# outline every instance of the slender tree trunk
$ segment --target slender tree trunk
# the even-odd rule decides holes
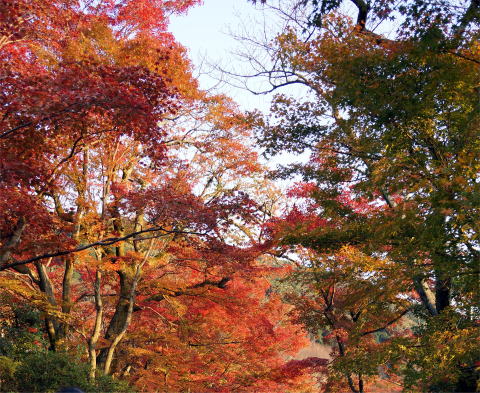
[[[46,266],[39,262],[35,263],[39,280],[39,287],[42,292],[46,295],[46,298],[50,305],[54,307],[57,307],[52,284],[47,272]],[[45,323],[47,332],[49,339],[50,345],[49,350],[56,351],[57,347],[57,342],[58,322],[52,317],[47,315],[45,318]]]
[[[78,243],[80,239],[82,223],[83,218],[85,214],[86,195],[88,184],[89,151],[86,147],[83,151],[83,156],[82,171],[76,182],[76,186],[78,194],[76,202],[77,206],[77,210],[75,218],[75,226],[73,236],[74,241]],[[72,309],[71,288],[73,276],[75,269],[76,256],[72,255],[66,257],[65,262],[65,268],[62,286],[62,312],[66,314],[70,314]],[[67,336],[69,329],[69,325],[66,323],[61,323],[58,332],[58,339],[64,338]]]
[[[356,387],[352,377],[351,374],[345,374],[348,384],[350,388],[353,393],[363,393],[363,380],[362,383],[361,390]],[[336,336],[336,339],[339,350],[340,356],[345,356],[345,350],[344,345],[340,338],[341,337]]]
[[[95,378],[97,367],[97,356],[96,345],[100,336],[101,331],[101,327],[103,316],[103,302],[101,296],[101,271],[97,269],[95,282],[94,287],[95,305],[96,313],[95,320],[94,329],[88,343],[89,359],[90,363],[89,378],[92,382]]]
[[[97,366],[103,369],[105,374],[109,374],[111,369],[111,365],[116,347],[123,338],[130,324],[132,317],[136,287],[140,277],[141,268],[145,262],[153,244],[153,240],[151,241],[149,249],[146,253],[143,261],[134,267],[119,267],[118,273],[120,284],[120,291],[114,314],[109,324],[105,337],[107,340],[111,340],[110,347],[101,350],[97,357]],[[111,211],[113,218],[113,228],[121,237],[124,233],[124,227],[122,217],[117,207],[114,205]],[[115,255],[120,258],[125,256],[125,242],[120,242],[115,248]],[[123,169],[121,182],[127,182],[131,175],[133,168],[131,165]],[[104,194],[105,199],[107,194]]]
[[[450,296],[451,298],[450,290],[451,282],[450,278],[437,277],[435,285],[435,306],[438,314],[444,310],[444,309],[450,305]]]
[[[107,375],[110,373],[111,365],[116,347],[123,338],[130,324],[132,318],[134,301],[134,296],[136,284],[136,280],[132,288],[132,293],[129,307],[124,325],[121,331],[116,335],[107,351],[105,360],[104,369],[104,374]]]
[[[63,280],[62,285],[62,304],[61,309],[63,313],[67,314],[71,313],[72,306],[71,293],[71,287],[74,270],[74,256],[67,256],[65,259],[65,268]],[[69,331],[69,327],[67,323],[62,322],[59,327],[58,334],[58,338],[61,339],[66,337]]]
[[[359,393],[364,393],[364,383],[362,374],[358,374],[358,384],[359,388],[358,389]]]
[[[134,285],[135,279],[133,272],[122,271],[118,272],[120,279],[120,291],[114,314],[109,324],[107,331],[105,335],[105,339],[114,341],[122,332],[125,326],[129,323],[131,303],[132,303],[131,296],[132,290],[136,290]],[[108,348],[102,349],[97,357],[97,363],[101,368],[105,368],[105,366],[109,352]],[[117,342],[115,346],[119,343]]]

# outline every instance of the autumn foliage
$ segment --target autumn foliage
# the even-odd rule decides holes
[[[461,3],[417,1],[298,1],[292,9],[287,2],[277,2],[271,7],[288,15],[288,26],[270,43],[274,66],[265,65],[261,72],[279,94],[274,99],[270,116],[251,115],[257,128],[259,140],[268,154],[310,152],[308,163],[284,166],[277,170],[277,177],[302,179],[290,190],[291,206],[282,219],[276,219],[271,235],[280,245],[278,252],[297,261],[298,269],[284,287],[285,296],[295,307],[292,316],[317,338],[332,345],[332,358],[327,376],[322,381],[325,391],[474,391],[478,391],[478,292],[479,252],[478,226],[479,130],[478,81],[480,60],[478,50],[479,4],[475,1]],[[302,85],[309,93],[294,97],[279,90],[293,84]],[[348,3],[356,9],[354,15],[343,15],[342,3]]]
[[[7,390],[51,390],[74,383],[87,390],[127,390],[120,380],[141,391],[309,391],[312,383],[306,367],[290,367],[288,362],[306,342],[304,331],[287,317],[289,307],[270,289],[270,281],[286,273],[267,256],[261,229],[265,220],[260,189],[274,188],[264,178],[254,150],[245,142],[251,133],[243,116],[231,100],[199,90],[184,50],[167,31],[169,14],[184,12],[198,1],[167,1],[135,0],[86,2],[68,1],[1,1],[1,49],[0,212],[1,329],[0,387]],[[32,361],[59,368],[58,378],[45,379],[45,374],[28,374]],[[68,356],[76,358],[78,366],[66,367]]]
[[[478,349],[479,197],[479,2],[475,0],[452,6],[448,2],[351,0],[356,15],[342,15],[342,1],[278,1],[273,7],[288,23],[284,30],[262,46],[273,57],[268,65],[251,58],[274,91],[299,83],[309,92],[298,99],[285,94],[275,95],[270,115],[244,114],[230,98],[200,90],[185,50],[168,31],[169,16],[186,12],[201,0],[0,0],[0,391],[54,391],[73,383],[86,391],[225,392],[313,392],[478,391],[480,353]],[[310,152],[308,163],[281,166],[272,175],[262,163],[259,148],[266,154]],[[318,346],[329,352],[329,356],[297,355],[304,348]],[[283,196],[271,177],[294,179]],[[382,33],[386,20],[400,27],[389,36]]]

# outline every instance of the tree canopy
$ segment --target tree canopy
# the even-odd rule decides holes
[[[404,387],[423,390],[475,391],[478,375],[474,370],[479,354],[475,343],[478,339],[479,211],[479,112],[478,2],[375,2],[351,1],[357,12],[356,20],[342,14],[339,2],[304,2],[293,4],[287,29],[273,40],[273,66],[260,73],[269,77],[274,90],[296,83],[307,87],[311,94],[304,100],[278,93],[269,117],[253,116],[260,140],[268,153],[311,151],[309,163],[286,166],[276,171],[279,177],[299,175],[304,179],[292,189],[291,196],[297,201],[273,237],[286,247],[299,245],[307,250],[300,278],[314,287],[295,300],[300,305],[299,316],[309,328],[335,330],[347,323],[347,338],[337,337],[337,361],[333,367],[341,371],[352,392],[364,391],[366,375],[379,375],[381,365],[401,376]],[[386,358],[382,358],[377,344],[367,350],[359,339],[358,325],[381,326],[389,335]],[[395,324],[403,314],[416,321],[414,328],[401,335]],[[300,29],[298,7],[305,7],[309,29]],[[396,30],[393,38],[377,31],[385,21]],[[376,321],[377,313],[386,319],[382,322]],[[357,357],[364,353],[366,365]],[[342,299],[346,293],[351,304]],[[341,317],[334,315],[338,306]]]
[[[169,16],[187,12],[198,0],[32,1],[0,0],[0,391],[54,391],[72,383],[88,391],[241,392],[284,392],[479,391],[479,278],[480,166],[479,1],[447,1],[287,0],[259,2],[280,12],[287,25],[283,31],[261,46],[272,56],[268,64],[257,63],[256,77],[267,78],[275,95],[270,114],[245,113],[227,96],[201,90],[185,50],[168,31]],[[261,148],[266,158],[282,152],[310,152],[309,162],[279,166],[272,176],[290,180],[290,190],[283,195],[259,155]],[[301,349],[316,342],[330,348],[329,358],[298,355]],[[291,85],[302,85],[308,93],[298,98],[287,93]]]

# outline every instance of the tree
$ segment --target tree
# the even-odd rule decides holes
[[[320,216],[325,224],[312,227],[309,220],[292,227],[278,237],[283,244],[300,245],[319,253],[334,254],[346,246],[352,246],[369,257],[380,257],[392,260],[410,282],[403,287],[403,293],[416,292],[411,305],[422,304],[423,322],[404,357],[406,363],[414,372],[404,372],[405,384],[423,389],[474,391],[476,387],[475,361],[479,357],[472,340],[478,333],[475,299],[478,295],[479,252],[478,233],[478,130],[479,110],[478,91],[478,2],[436,5],[423,1],[397,3],[352,1],[358,11],[356,22],[338,12],[339,2],[312,2],[295,2],[310,7],[310,26],[307,31],[295,28],[295,21],[273,41],[273,67],[260,73],[269,76],[274,89],[294,83],[308,87],[312,98],[303,102],[284,95],[275,97],[271,119],[257,119],[260,139],[268,153],[312,151],[310,163],[281,169],[279,175],[301,174],[310,185],[305,192],[312,214]],[[394,40],[376,32],[374,27],[389,18],[401,26]],[[397,276],[389,276],[389,285],[396,287]],[[452,337],[451,345],[435,345],[447,338]]]
[[[269,282],[261,276],[281,274],[266,256],[262,225],[268,217],[268,198],[261,194],[270,187],[254,150],[243,141],[249,139],[249,123],[229,99],[199,91],[184,50],[166,30],[169,13],[184,11],[198,1],[136,1],[52,2],[3,2],[0,25],[1,76],[0,187],[0,293],[13,302],[1,306],[9,316],[0,325],[2,336],[16,323],[17,304],[24,302],[39,314],[35,326],[16,326],[15,331],[36,329],[36,337],[27,336],[25,347],[17,352],[5,349],[3,365],[11,378],[14,365],[24,376],[29,364],[44,358],[47,366],[64,368],[65,360],[80,350],[88,364],[89,382],[85,380],[85,366],[73,370],[86,386],[98,386],[111,375],[129,380],[140,389],[195,390],[201,387],[202,391],[259,390],[267,383],[270,391],[307,391],[310,378],[304,372],[310,365],[289,365],[286,360],[305,342],[302,330],[281,317],[287,307],[267,291]],[[59,382],[48,378],[41,385],[55,390]],[[280,371],[288,367],[287,376]]]
[[[279,290],[287,301],[296,307],[290,312],[294,321],[305,326],[313,338],[331,347],[330,360],[326,368],[321,372],[319,380],[325,391],[397,391],[402,382],[399,370],[405,366],[398,349],[412,342],[414,325],[418,322],[414,305],[418,298],[409,285],[410,278],[403,268],[387,257],[367,255],[354,246],[346,245],[333,251],[317,251],[315,246],[310,245],[296,250],[297,268],[290,276],[280,280]],[[314,199],[306,196],[315,186],[311,184],[300,184],[289,195],[303,198],[304,204],[298,205],[282,220],[276,223],[275,237],[283,243],[283,252],[289,252],[288,244],[295,245],[299,239],[320,228],[329,226],[329,221],[318,215],[319,206]],[[363,206],[363,214],[369,211]]]

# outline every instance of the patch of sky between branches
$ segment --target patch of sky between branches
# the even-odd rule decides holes
[[[276,23],[274,14],[269,14],[266,22],[267,15],[255,8],[252,4],[245,0],[205,0],[203,4],[190,10],[187,15],[174,16],[171,21],[170,30],[179,42],[187,48],[189,56],[193,63],[201,88],[224,94],[235,100],[243,111],[258,110],[265,114],[269,113],[273,93],[256,95],[237,85],[231,76],[221,73],[220,69],[247,74],[251,71],[248,63],[238,55],[242,43],[234,35],[250,34],[261,26],[271,25],[273,30],[267,32],[273,37],[275,33],[275,28],[279,29],[281,25],[280,20]],[[272,169],[280,165],[286,165],[296,162],[308,162],[309,153],[298,155],[290,153],[284,153],[268,158],[264,162]],[[281,92],[299,98],[305,94],[305,89],[295,86],[289,86]],[[262,89],[261,82],[255,88]]]

